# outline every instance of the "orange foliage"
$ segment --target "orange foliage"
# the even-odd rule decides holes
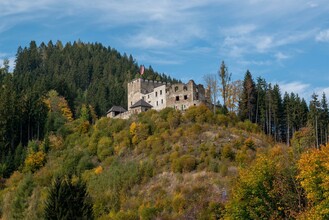
[[[103,171],[103,170],[102,166],[97,166],[99,167],[95,168],[95,172],[94,170],[95,174],[97,174],[97,175],[102,173]]]

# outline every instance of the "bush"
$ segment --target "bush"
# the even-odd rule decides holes
[[[150,207],[151,206],[146,206],[142,205],[139,209],[139,213],[140,217],[141,220],[151,220],[156,219],[156,215],[158,214],[160,210],[157,208],[152,206]]]
[[[230,145],[224,145],[221,150],[222,159],[223,158],[225,159],[226,158],[231,160],[232,162],[235,158],[235,153]]]
[[[177,172],[190,172],[196,169],[197,163],[196,164],[196,159],[194,156],[190,155],[184,155],[178,159],[175,159],[173,160],[171,168],[172,168],[172,171]]]
[[[184,115],[185,120],[189,122],[199,122],[197,123],[213,122],[213,114],[209,109],[208,107],[204,105],[199,105],[201,106],[193,106],[187,109]]]
[[[253,140],[252,141],[252,137],[251,139],[250,137],[246,139],[244,143],[246,147],[252,150],[255,150],[255,144]]]
[[[112,146],[112,144],[113,142],[111,138],[107,137],[103,137],[98,141],[97,150],[97,155],[100,160],[103,161],[105,158],[114,154],[114,150]]]

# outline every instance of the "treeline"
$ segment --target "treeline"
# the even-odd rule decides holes
[[[288,146],[294,133],[304,127],[308,127],[312,130],[311,134],[314,140],[313,145],[317,147],[328,142],[328,130],[329,120],[328,101],[324,92],[320,100],[317,94],[312,95],[309,105],[307,105],[306,101],[297,94],[293,92],[289,94],[286,91],[282,97],[279,85],[275,84],[267,83],[265,79],[260,77],[257,78],[256,83],[253,79],[251,74],[248,70],[242,83],[241,95],[238,104],[238,108],[237,112],[241,120],[248,120],[259,125],[266,134],[273,136],[277,142],[286,142]]]
[[[83,107],[99,116],[104,116],[109,108],[113,105],[127,106],[127,82],[139,76],[139,66],[132,56],[123,55],[111,47],[105,47],[99,43],[83,43],[79,41],[72,43],[68,42],[64,46],[60,40],[54,44],[51,40],[47,44],[42,42],[39,46],[32,40],[29,47],[18,48],[14,73],[9,73],[9,63],[6,59],[0,69],[0,147],[1,151],[0,160],[0,173],[7,177],[18,166],[12,161],[20,161],[14,156],[19,157],[19,148],[26,146],[29,140],[42,140],[47,133],[57,128],[56,124],[65,123],[54,116],[45,102],[49,91],[53,91],[60,97],[65,99],[62,110],[72,112],[72,119],[80,117]],[[178,82],[169,76],[155,72],[151,66],[146,68],[142,78],[163,81]],[[49,127],[51,124],[56,126]]]

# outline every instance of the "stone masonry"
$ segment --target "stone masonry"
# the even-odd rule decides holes
[[[192,79],[187,84],[181,83],[173,84],[149,80],[138,78],[128,83],[128,111],[117,114],[113,114],[113,112],[108,112],[108,117],[112,117],[116,115],[115,118],[129,118],[130,114],[138,113],[151,109],[160,110],[169,107],[180,110],[185,110],[191,106],[195,106],[199,105],[203,103],[206,104],[208,99],[204,88],[202,84],[196,85]],[[140,108],[137,108],[136,103],[141,103],[140,100],[143,100],[144,106],[140,106]],[[145,108],[146,103],[150,104]]]

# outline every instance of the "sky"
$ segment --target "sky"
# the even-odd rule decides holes
[[[17,48],[28,46],[32,39],[38,43],[59,40],[65,43],[80,40],[84,42],[98,42],[116,49],[121,53],[132,54],[139,64],[143,64],[147,67],[151,65],[154,70],[182,80],[184,83],[193,78],[197,83],[204,83],[203,76],[207,74],[216,74],[223,60],[226,64],[233,80],[243,79],[246,71],[249,70],[254,78],[262,77],[271,83],[278,83],[282,91],[293,92],[297,93],[308,100],[313,92],[320,94],[325,91],[329,98],[329,0],[182,0],[178,1],[170,0],[95,0],[91,1],[83,0],[0,0],[0,66],[3,59],[8,58],[13,69]]]

